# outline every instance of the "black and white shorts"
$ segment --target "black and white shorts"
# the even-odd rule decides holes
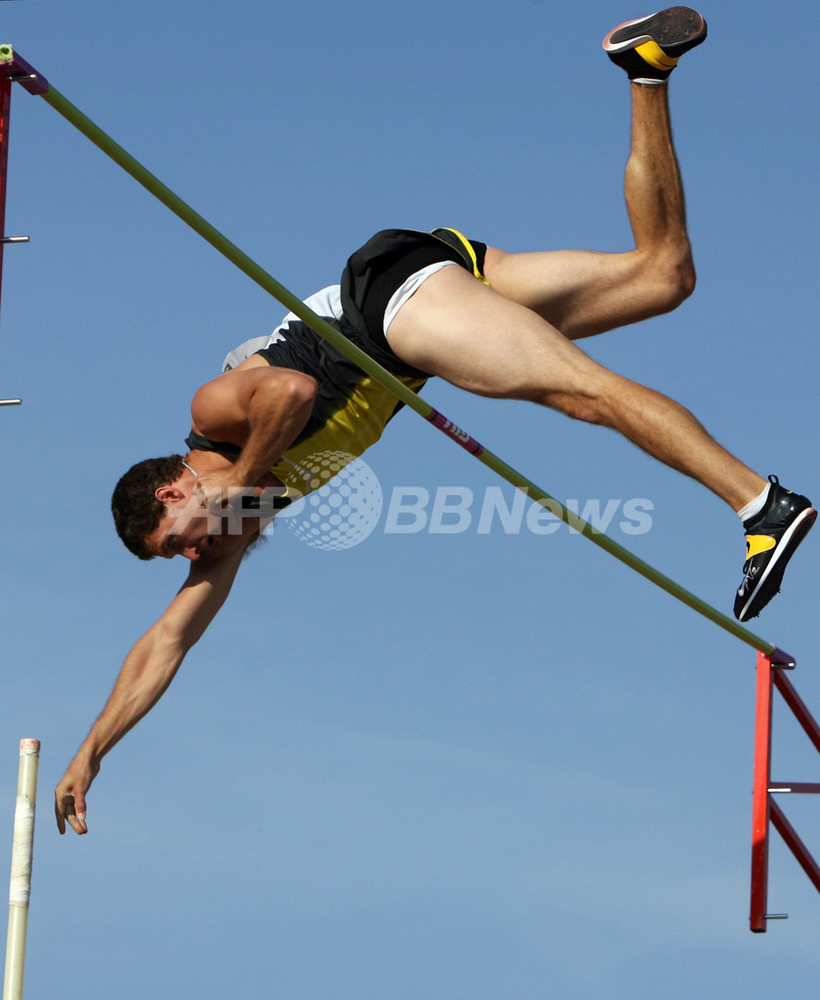
[[[409,295],[401,296],[403,288],[411,293],[414,288],[406,284],[422,272],[429,274],[439,265],[454,263],[463,267],[482,280],[486,244],[470,240],[454,229],[437,229],[430,233],[412,230],[388,229],[376,234],[349,258],[341,280],[342,330],[349,339],[394,374],[421,376],[427,374],[404,363],[393,353],[385,336],[385,331],[396,310]],[[394,308],[388,313],[391,302]]]
[[[407,365],[393,353],[385,336],[386,328],[398,309],[427,275],[439,267],[449,264],[460,265],[484,282],[483,267],[487,245],[467,238],[453,229],[438,229],[431,232],[391,229],[379,232],[350,257],[341,277],[341,284],[324,289],[305,300],[307,305],[392,374],[415,378],[427,378],[429,374]],[[253,353],[260,353],[272,364],[307,372],[321,381],[328,361],[336,363],[341,356],[292,312],[268,335],[247,341],[229,354],[223,362],[223,371],[233,369]]]

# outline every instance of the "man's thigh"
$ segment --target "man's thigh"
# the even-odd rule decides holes
[[[488,396],[525,399],[551,405],[550,395],[593,390],[596,381],[605,371],[537,313],[483,284],[461,268],[447,267],[428,278],[399,311],[388,330],[387,339],[393,351],[405,362],[472,392]]]
[[[641,261],[636,253],[603,253],[567,250],[523,253],[508,253],[497,248],[487,248],[484,273],[492,288],[502,295],[536,312],[570,339],[574,340],[593,335],[646,318],[651,312],[643,298],[641,284],[637,279],[640,275]]]

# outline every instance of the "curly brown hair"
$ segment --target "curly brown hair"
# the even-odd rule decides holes
[[[128,549],[141,560],[149,560],[155,556],[146,546],[146,536],[156,529],[165,513],[165,507],[154,495],[158,488],[175,482],[183,472],[183,455],[172,455],[167,457],[145,460],[132,466],[120,479],[113,492],[111,506],[117,533]]]

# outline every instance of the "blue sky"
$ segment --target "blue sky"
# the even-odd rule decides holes
[[[5,251],[0,339],[0,397],[22,396],[23,406],[0,411],[4,480],[3,662],[6,666],[0,721],[7,762],[0,775],[10,845],[18,738],[43,740],[26,997],[202,998],[536,1000],[803,995],[815,981],[820,898],[774,835],[769,909],[791,914],[762,937],[747,930],[755,654],[565,528],[543,538],[524,531],[387,532],[382,522],[362,544],[338,553],[313,549],[282,528],[244,567],[230,601],[155,710],[107,758],[89,797],[89,837],[56,836],[51,791],[106,698],[126,651],[160,613],[184,577],[183,565],[141,565],[115,539],[108,510],[112,483],[133,460],[182,448],[191,394],[239,341],[269,332],[284,312],[37,98],[14,90],[6,232],[32,241]],[[336,281],[347,255],[377,228],[453,226],[508,250],[572,247],[616,251],[630,245],[621,184],[628,147],[628,84],[599,49],[607,29],[648,9],[582,0],[561,8],[534,0],[327,3],[3,1],[0,34],[76,105],[297,295]],[[711,37],[676,70],[670,93],[700,284],[681,310],[587,344],[595,358],[688,404],[718,438],[756,468],[815,498],[820,492],[812,430],[816,425],[817,89],[811,59],[795,59],[794,23],[807,38],[820,28],[818,10],[788,2],[777,9],[717,0],[704,9]],[[428,400],[560,500],[617,505],[611,535],[725,612],[740,578],[744,538],[734,515],[708,494],[610,434],[522,404],[482,400],[430,382]],[[471,490],[476,505],[499,480],[408,411],[365,457],[387,499],[408,488]],[[797,690],[820,715],[814,587],[817,545],[810,539],[754,630],[797,656]],[[783,711],[777,717],[774,778],[817,781],[817,756]],[[787,813],[818,854],[816,801],[787,801]],[[627,500],[651,503],[651,530],[628,536],[619,525]]]

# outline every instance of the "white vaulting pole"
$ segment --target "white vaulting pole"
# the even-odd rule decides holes
[[[21,739],[19,749],[18,784],[13,836],[9,904],[9,915],[3,1000],[21,1000],[23,993],[23,985],[28,915],[31,879],[37,780],[40,744],[38,739]]]

